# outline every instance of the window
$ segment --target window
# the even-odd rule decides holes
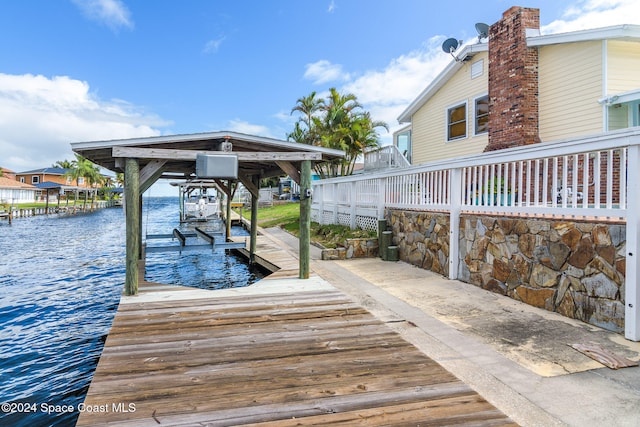
[[[78,185],[84,185],[84,177],[79,177],[77,180]]]
[[[20,177],[20,181],[21,183],[25,183],[26,181],[25,182],[25,177]]]
[[[466,114],[466,103],[465,103],[452,107],[447,110],[447,140],[450,141],[467,137],[466,136],[467,123]]]
[[[38,184],[40,182],[39,177],[40,176],[32,176],[31,181],[32,184]]]
[[[411,142],[411,130],[407,130],[396,135],[396,145],[398,149],[403,155],[410,164],[411,162],[412,153]]]
[[[488,132],[489,118],[489,99],[488,95],[486,95],[475,99],[475,109],[474,113],[475,117],[474,133],[476,135]]]

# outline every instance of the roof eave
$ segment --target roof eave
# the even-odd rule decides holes
[[[561,33],[542,35],[538,32],[528,30],[527,37],[527,46],[532,47],[577,42],[617,39],[627,39],[640,41],[640,25],[623,24],[614,26]]]
[[[319,152],[328,157],[344,157],[344,152],[340,150],[331,149],[271,138],[251,135],[228,131],[213,132],[159,136],[125,139],[82,142],[73,142],[71,145],[73,151],[79,151],[122,146],[148,145],[195,141],[206,139],[224,139],[239,140],[251,142],[255,142],[276,148],[287,148],[293,151],[304,151]]]
[[[454,60],[449,63],[446,67],[420,94],[398,117],[398,123],[411,123],[412,117],[431,97],[435,93],[446,84],[451,77],[463,66],[464,62],[472,58],[476,53],[488,51],[488,44],[485,42],[465,46],[460,52]]]

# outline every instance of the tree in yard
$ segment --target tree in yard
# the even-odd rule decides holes
[[[324,163],[315,163],[314,168],[321,178],[325,178],[352,174],[357,158],[368,149],[377,147],[379,136],[375,128],[382,127],[388,130],[386,123],[372,120],[369,112],[363,110],[361,105],[354,94],[341,94],[335,88],[331,88],[326,100],[318,99],[315,92],[306,97],[299,98],[291,113],[298,112],[300,116],[288,138],[292,141],[345,151],[345,159]]]
[[[54,167],[58,167],[64,169],[71,169],[73,166],[73,161],[70,161],[66,159],[61,161],[57,161],[51,166]]]
[[[85,179],[89,187],[93,188],[95,184],[103,184],[104,178],[100,172],[99,167],[89,160],[78,154],[75,154],[76,159],[71,162],[71,166],[68,170],[65,176],[70,177],[72,181],[79,183],[80,178]],[[93,209],[95,198],[95,192],[92,196],[92,202],[91,209]],[[86,198],[87,194],[85,190],[85,198],[84,202],[86,206]]]

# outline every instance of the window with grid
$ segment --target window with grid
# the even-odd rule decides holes
[[[467,123],[466,112],[466,103],[463,103],[450,108],[447,111],[447,140],[450,141],[467,137],[466,136]]]

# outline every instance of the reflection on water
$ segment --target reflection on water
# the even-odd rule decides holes
[[[77,408],[84,399],[119,301],[125,277],[124,258],[125,254],[124,215],[122,209],[114,208],[76,216],[39,216],[14,220],[12,225],[0,221],[0,246],[2,250],[0,271],[0,403],[13,403],[13,409],[21,409],[23,413],[0,413],[0,426],[26,426],[75,425],[78,411],[64,412],[60,409]],[[245,285],[259,278],[242,261],[221,251],[154,254],[149,260],[148,280],[209,288]],[[179,216],[177,199],[144,199],[143,233],[168,233],[177,226]],[[49,414],[42,411],[56,405],[60,410]]]

